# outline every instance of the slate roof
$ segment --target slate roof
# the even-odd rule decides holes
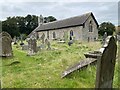
[[[86,21],[89,17],[91,15],[92,15],[94,20],[95,20],[96,24],[98,25],[98,24],[93,14],[92,13],[92,12],[88,13],[82,15],[69,18],[57,21],[49,22],[50,23],[45,23],[42,25],[37,27],[34,31],[38,31],[36,32],[43,31],[50,30],[63,28],[76,26],[80,26],[81,25],[82,26]]]

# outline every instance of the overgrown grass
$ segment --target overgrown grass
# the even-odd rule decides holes
[[[84,53],[90,51],[99,49],[101,47],[100,43],[96,42],[92,43],[84,43],[78,44],[77,42],[73,44],[73,45],[69,47],[66,43],[62,44],[59,44],[54,41],[51,44],[53,49],[51,50],[43,50],[38,53],[34,56],[27,56],[27,52],[26,51],[22,51],[20,48],[16,48],[16,46],[13,46],[13,50],[14,56],[13,58],[4,58],[2,61],[2,87],[7,88],[94,88],[95,84],[96,74],[96,66],[89,66],[85,69],[80,71],[76,71],[70,75],[65,78],[62,79],[61,76],[62,72],[70,66],[78,62],[84,58]],[[114,84],[114,87],[118,87],[117,78],[118,80],[117,70],[118,64],[116,64]],[[13,65],[13,62],[20,62],[18,63],[14,63]]]

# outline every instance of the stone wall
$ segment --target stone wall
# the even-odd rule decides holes
[[[47,31],[40,31],[42,32],[38,32],[38,36],[40,39],[44,32],[45,35],[45,38],[47,38]]]
[[[63,37],[66,32],[68,36],[68,40],[69,38],[71,29],[73,32],[73,36],[75,39],[76,40],[82,40],[82,26],[76,26],[78,27],[73,27],[65,28],[54,30],[44,31],[38,32],[39,36],[39,39],[41,37],[44,32],[45,36],[46,39],[49,33],[49,38],[50,40],[55,39],[53,37],[53,33],[55,33],[55,38],[58,39],[64,39],[64,37]]]
[[[72,27],[60,29],[54,30],[50,30],[49,34],[50,36],[49,40],[50,39],[54,39],[53,36],[53,32],[55,32],[55,35],[57,39],[63,39],[64,34],[67,33],[68,37],[69,40],[70,34],[71,29],[73,32],[73,37],[75,37],[75,40],[83,40],[81,39],[82,35],[81,37],[82,33],[81,30],[82,32],[82,26],[78,26],[76,27]]]

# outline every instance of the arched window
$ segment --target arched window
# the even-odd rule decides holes
[[[53,34],[53,38],[56,38],[56,35],[54,31]]]
[[[71,29],[70,34],[70,36],[73,36],[73,31]]]
[[[90,20],[89,27],[89,32],[93,32],[92,20],[91,22]]]

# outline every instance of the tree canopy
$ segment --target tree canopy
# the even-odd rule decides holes
[[[7,20],[3,21],[2,22],[2,31],[4,31],[8,32],[11,36],[13,38],[15,36],[20,36],[20,34],[30,35],[29,34],[38,26],[38,16],[34,15],[32,15],[28,14],[28,15],[24,17],[22,16],[7,17]],[[57,20],[56,18],[52,16],[47,16],[49,17],[44,17],[44,23],[51,22]]]
[[[110,22],[104,22],[102,23],[101,23],[98,29],[98,31],[99,35],[103,36],[106,31],[107,33],[107,35],[112,35],[115,30],[115,26]]]

